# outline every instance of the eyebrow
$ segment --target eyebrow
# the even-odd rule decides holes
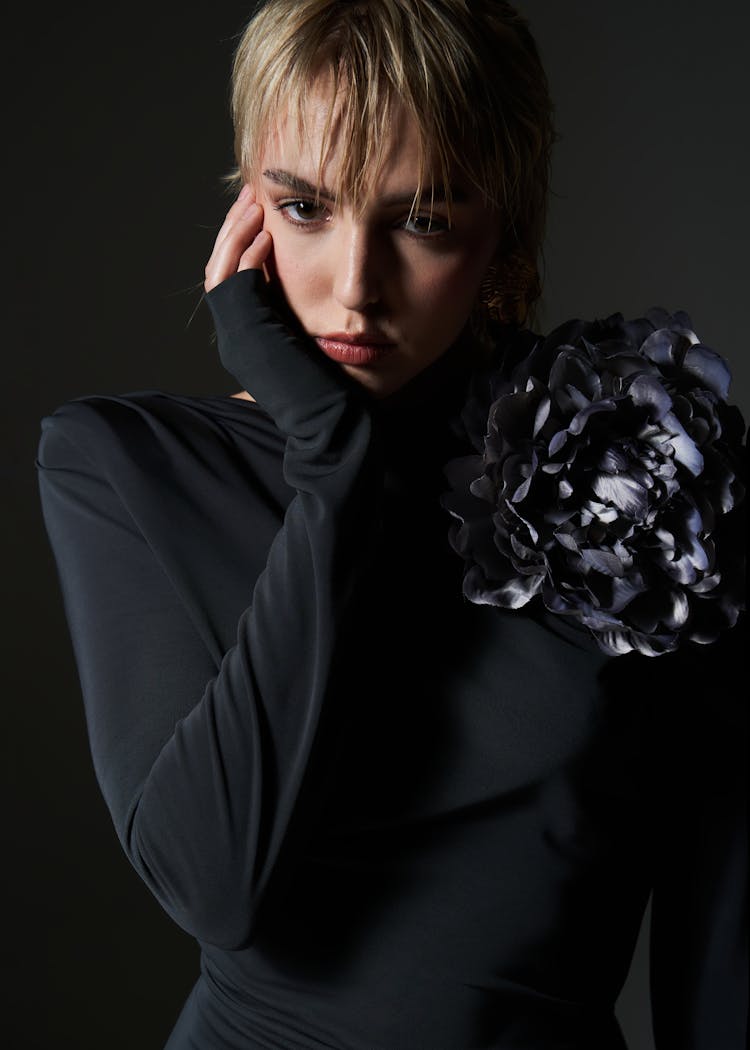
[[[318,187],[291,172],[281,169],[265,169],[262,174],[265,178],[278,185],[286,187],[292,192],[303,196],[316,197],[334,203],[336,199],[335,194],[329,189],[323,186]],[[392,194],[378,198],[378,204],[385,206],[390,206],[412,204],[416,194],[416,190],[409,192]],[[422,193],[421,202],[446,203],[447,197],[443,186],[435,188],[433,193]],[[463,187],[451,185],[450,190],[453,204],[465,203],[469,197]]]

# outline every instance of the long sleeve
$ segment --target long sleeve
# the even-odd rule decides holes
[[[656,668],[664,672],[657,707],[663,714],[658,730],[656,753],[660,758],[657,776],[656,855],[651,932],[651,991],[655,1040],[658,1050],[745,1050],[748,1036],[748,993],[747,704],[744,695],[746,635],[743,622],[716,644],[692,653],[680,676],[670,676],[668,661]]]
[[[208,943],[233,949],[249,942],[262,898],[294,834],[335,665],[338,634],[365,566],[378,520],[377,458],[368,408],[342,374],[278,325],[257,296],[260,273],[238,274],[212,293],[214,301],[238,296],[256,311],[246,330],[231,332],[232,372],[252,392],[286,439],[282,470],[293,495],[236,628],[236,644],[223,655],[218,671],[169,575],[131,514],[114,458],[105,454],[114,440],[93,398],[68,404],[46,421],[39,453],[40,485],[46,525],[57,563],[83,690],[95,768],[121,840],[133,864],[166,910],[182,927]],[[254,543],[252,521],[247,522],[247,544]]]
[[[466,395],[468,363],[457,345],[390,399],[372,402],[341,371],[277,320],[260,294],[259,275],[239,274],[211,292],[223,362],[259,403],[146,392],[72,401],[45,421],[39,457],[44,514],[57,561],[80,674],[96,771],[124,849],[170,916],[202,941],[201,974],[168,1045],[214,1050],[243,1046],[389,1048],[623,1046],[613,1007],[627,973],[648,893],[653,888],[652,1002],[657,1050],[731,1050],[744,1045],[747,1023],[746,829],[747,705],[741,690],[747,647],[743,622],[715,643],[657,657],[608,657],[555,616],[467,603],[441,502],[443,465],[466,450],[452,423]]]

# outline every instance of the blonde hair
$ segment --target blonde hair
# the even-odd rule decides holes
[[[241,37],[234,56],[231,100],[237,168],[227,177],[232,188],[257,180],[262,151],[280,113],[296,114],[300,134],[306,134],[306,109],[311,90],[322,75],[330,77],[333,90],[318,163],[318,185],[334,133],[344,146],[334,189],[336,197],[347,197],[355,209],[365,206],[371,176],[383,162],[396,111],[404,111],[418,129],[420,161],[415,207],[420,199],[429,165],[440,180],[450,209],[451,174],[458,173],[479,190],[487,207],[500,211],[504,231],[496,271],[501,295],[494,290],[495,307],[505,299],[505,320],[521,322],[540,293],[539,264],[546,213],[553,128],[547,81],[528,23],[508,3],[490,0],[268,0],[256,10]]]

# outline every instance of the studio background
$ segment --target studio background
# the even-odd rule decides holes
[[[243,27],[249,4],[225,3],[200,6],[30,9],[6,26],[5,144],[15,181],[5,197],[8,310],[4,362],[11,375],[4,410],[5,547],[6,669],[3,769],[8,776],[4,867],[9,875],[4,1036],[13,1050],[160,1050],[198,971],[194,943],[163,914],[122,855],[92,774],[79,689],[52,559],[42,527],[34,466],[40,419],[63,401],[81,395],[158,388],[197,395],[229,392],[236,387],[217,362],[207,310],[199,304],[203,267],[227,204],[219,177],[232,163],[227,87],[234,35]],[[750,415],[750,368],[745,347],[748,139],[745,134],[750,7],[726,0],[711,11],[689,0],[627,2],[518,0],[531,20],[549,74],[560,136],[555,153],[544,301],[539,328],[546,330],[569,316],[637,315],[652,305],[688,310],[702,339],[729,358],[735,377],[732,398]],[[617,1011],[632,1050],[651,1050],[644,931]]]

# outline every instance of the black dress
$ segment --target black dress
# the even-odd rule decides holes
[[[612,1010],[627,973],[649,891],[654,888],[652,981],[657,1046],[703,1050],[741,1050],[747,1033],[745,708],[727,683],[740,646],[737,628],[717,644],[660,657],[606,657],[586,635],[535,609],[510,612],[469,603],[461,595],[462,562],[448,545],[442,466],[463,449],[451,421],[460,406],[468,377],[465,359],[455,347],[395,395],[372,403],[329,362],[304,358],[291,340],[268,360],[261,346],[233,371],[264,407],[228,397],[190,397],[151,391],[70,401],[44,420],[39,462],[43,509],[60,576],[80,675],[97,775],[124,850],[168,914],[202,943],[202,972],[167,1045],[169,1050],[334,1049],[341,1050],[553,1050],[625,1046]]]

